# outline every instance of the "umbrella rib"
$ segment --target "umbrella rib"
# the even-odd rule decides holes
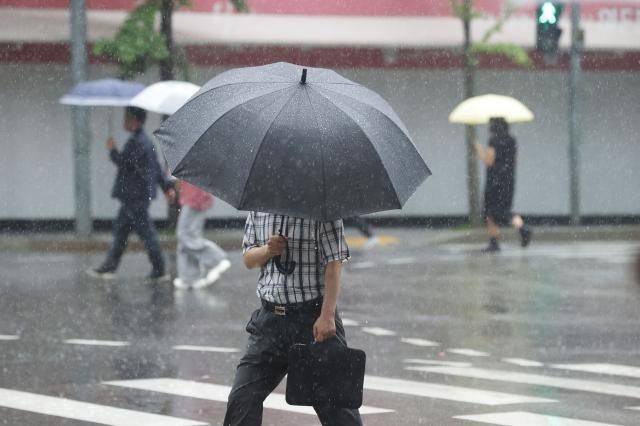
[[[337,108],[351,121],[355,124],[357,128],[361,130],[365,135],[369,136],[365,130],[342,108],[320,92],[316,90],[316,94],[317,93],[328,101]],[[391,186],[394,190],[394,194],[398,202],[398,208],[402,208],[402,203],[399,198],[397,190],[393,182],[388,173],[386,167],[383,167],[387,179]],[[418,154],[417,149],[411,140],[405,132],[397,126],[395,122],[385,114],[375,108],[371,108],[377,111],[390,121],[402,134],[406,136],[408,140],[411,144]],[[380,163],[384,165],[382,158],[376,149],[372,150],[374,151],[380,162]],[[431,172],[427,169],[427,173],[431,175]],[[348,97],[352,100],[354,98]]]
[[[327,203],[326,194],[326,188],[325,165],[324,146],[321,142],[320,146],[321,152],[321,165],[323,190],[322,192],[323,196],[322,209],[322,217],[327,217],[326,207]],[[305,93],[312,111],[316,124],[316,128],[319,128],[319,132],[322,136],[321,126],[319,125],[313,104],[309,95],[309,91],[305,90]]]
[[[363,103],[364,105],[364,102],[354,97],[344,93],[333,90],[332,89],[323,87],[322,89],[325,90],[329,91],[336,94],[340,96],[343,96],[353,100],[359,103]],[[380,110],[372,107],[374,109],[382,114],[386,117],[391,121],[392,121],[395,126],[399,128],[402,132],[406,134],[406,132],[398,126],[393,118],[388,116],[387,114]],[[316,92],[320,94],[324,97],[328,99],[325,95],[320,92],[321,91],[316,90]],[[354,85],[358,86],[365,87],[360,85],[356,84]],[[378,94],[374,92],[375,95],[379,96]]]
[[[255,166],[255,160],[260,154],[263,148],[263,143],[261,143],[257,151],[251,166],[251,168],[247,176],[247,180],[243,188],[241,201],[238,206],[238,209],[241,210],[247,200],[245,200],[246,188],[252,174],[253,170]],[[271,129],[273,125],[287,105],[291,102],[296,93],[294,89],[289,99],[285,102],[276,115],[265,131],[261,139],[264,142],[264,138]],[[266,96],[265,94],[261,96]]]
[[[219,89],[224,87],[236,85],[248,84],[257,83],[255,84],[276,83],[274,84],[286,83],[291,85],[295,82],[287,81],[276,81],[272,82],[256,81],[243,81],[241,82],[229,83],[218,86],[213,87],[206,90],[190,99],[189,102],[190,103],[201,96],[210,92],[210,91]],[[274,92],[279,90],[286,89],[286,87],[280,89],[274,90]]]

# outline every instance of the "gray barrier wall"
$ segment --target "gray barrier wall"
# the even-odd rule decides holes
[[[67,67],[62,65],[0,65],[0,167],[2,174],[0,185],[0,219],[73,219],[73,181],[70,110],[56,101],[71,85]],[[401,211],[393,211],[380,214],[423,216],[463,215],[467,212],[464,136],[463,126],[448,124],[447,115],[462,98],[462,75],[460,71],[351,69],[338,71],[378,92],[391,103],[411,131],[416,144],[434,173]],[[584,73],[579,95],[582,118],[581,199],[582,213],[586,215],[640,215],[640,166],[640,73]],[[513,125],[513,133],[519,142],[519,152],[515,206],[517,212],[536,215],[567,215],[569,211],[567,95],[567,77],[563,72],[491,71],[478,72],[477,94],[492,92],[518,97],[534,111],[537,119],[532,123]],[[117,205],[109,196],[115,169],[108,159],[104,146],[110,114],[108,108],[93,108],[91,112],[93,215],[97,220],[114,217]],[[201,84],[223,69],[195,66],[191,71],[194,82]],[[218,200],[210,217],[238,216],[242,214]],[[101,78],[114,75],[116,71],[110,67],[92,66],[91,78]],[[121,129],[121,108],[112,114],[117,139],[122,143],[126,135]],[[160,196],[152,205],[152,215],[157,218],[166,217],[166,205]],[[151,113],[146,129],[150,132],[159,124],[159,117]],[[141,81],[151,84],[158,73],[154,70]],[[486,142],[486,129],[480,126],[478,134],[480,142]]]

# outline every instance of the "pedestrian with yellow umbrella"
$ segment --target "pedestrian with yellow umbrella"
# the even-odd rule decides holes
[[[518,230],[521,240],[521,246],[525,247],[529,244],[532,234],[531,228],[525,224],[521,216],[512,213],[512,205],[515,186],[515,177],[517,146],[515,138],[509,133],[509,123],[532,121],[534,117],[533,113],[521,102],[511,97],[490,94],[470,98],[458,105],[452,112],[449,117],[450,122],[474,125],[479,124],[489,124],[490,137],[487,148],[475,141],[474,146],[479,158],[486,166],[486,178],[484,196],[484,215],[490,240],[488,245],[482,252],[493,253],[500,251],[499,239],[500,235],[499,227],[509,225]]]

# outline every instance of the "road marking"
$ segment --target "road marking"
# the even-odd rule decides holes
[[[438,399],[494,406],[508,404],[531,403],[543,403],[558,402],[555,400],[524,396],[520,395],[454,386],[407,380],[380,377],[366,375],[364,382],[364,389],[394,393]]]
[[[364,269],[373,267],[377,265],[375,262],[369,261],[365,261],[363,262],[359,262],[350,264],[349,267],[352,269]]]
[[[168,416],[148,413],[78,401],[74,400],[0,388],[0,406],[29,412],[106,425],[115,426],[149,425],[160,426],[189,426],[208,425],[208,423]]]
[[[409,258],[393,258],[386,261],[387,264],[394,265],[399,265],[412,264],[416,262],[415,258],[407,257]]]
[[[540,367],[544,366],[544,364],[540,362],[536,361],[519,358],[502,358],[502,361],[508,363],[521,366],[528,367]]]
[[[20,338],[20,336],[16,335],[0,335],[0,340],[4,341],[8,341],[19,340]]]
[[[485,357],[489,356],[489,354],[485,352],[475,350],[471,349],[461,348],[455,348],[451,349],[447,349],[446,352],[462,355],[474,357]]]
[[[420,338],[407,338],[403,337],[402,339],[401,337],[401,342],[421,347],[427,347],[440,346],[440,344],[436,342],[431,341]]]
[[[640,406],[635,406],[637,407],[626,407],[626,409],[636,410],[640,410]]]
[[[470,363],[462,362],[444,361],[436,360],[414,359],[406,359],[402,361],[406,363],[417,364],[438,365],[442,366],[463,367],[469,367],[473,365]]]
[[[343,318],[341,319],[343,326],[348,327],[359,326],[360,324],[360,322],[351,319]]]
[[[363,332],[371,334],[378,336],[393,336],[397,334],[397,333],[391,330],[386,329],[378,327],[363,327],[362,330]]]
[[[208,352],[231,353],[239,352],[240,350],[236,348],[224,347],[203,346],[187,345],[177,345],[172,347],[174,350],[185,351],[193,351]]]
[[[494,413],[475,415],[454,416],[455,419],[468,420],[483,423],[487,423],[495,425],[508,426],[520,426],[524,425],[531,426],[547,426],[551,425],[574,426],[619,426],[613,424],[589,421],[569,418],[544,415],[526,412],[507,412],[503,413]]]
[[[527,373],[522,373],[499,370],[493,370],[476,368],[440,367],[419,367],[406,367],[406,369],[431,373],[435,373],[482,379],[544,386],[602,394],[636,398],[640,398],[640,387],[630,386],[598,381],[594,381],[579,379],[563,378]]]
[[[164,393],[168,394],[202,399],[226,403],[231,387],[221,385],[169,378],[158,378],[154,379],[146,379],[104,382],[105,384],[122,387]],[[304,414],[317,415],[312,407],[290,405],[286,403],[285,395],[277,393],[273,393],[268,396],[263,405],[266,408]],[[393,410],[367,406],[362,405],[360,409],[360,414],[374,414],[394,412]]]
[[[81,345],[101,346],[120,347],[129,345],[129,342],[123,341],[110,341],[104,340],[82,339],[68,339],[63,341],[65,342],[63,343]]]
[[[585,372],[604,374],[629,377],[640,378],[640,367],[603,363],[593,363],[587,364],[554,364],[550,366],[554,368]]]

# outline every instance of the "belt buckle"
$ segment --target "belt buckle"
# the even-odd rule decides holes
[[[286,315],[286,310],[285,306],[276,305],[274,308],[274,313],[275,315],[284,316]]]

